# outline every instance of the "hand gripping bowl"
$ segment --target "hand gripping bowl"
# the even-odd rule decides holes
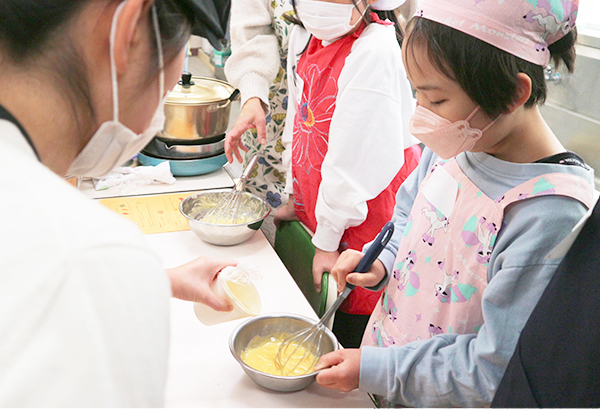
[[[302,316],[291,314],[267,314],[251,318],[244,322],[231,333],[229,343],[230,351],[249,377],[258,384],[269,389],[282,392],[298,391],[307,387],[315,380],[318,371],[298,376],[280,376],[268,374],[255,369],[246,364],[241,358],[241,354],[255,336],[262,336],[267,337],[277,333],[288,332],[292,333],[314,325],[316,321]],[[323,352],[327,353],[339,349],[339,344],[335,336],[330,330],[326,329],[326,336],[323,340]]]
[[[198,237],[207,242],[212,244],[226,246],[238,244],[247,240],[255,234],[271,211],[269,204],[263,199],[249,192],[243,192],[241,199],[240,212],[242,211],[247,222],[238,224],[216,224],[204,222],[202,220],[205,214],[218,205],[222,198],[230,192],[230,189],[217,189],[204,191],[190,195],[181,202],[179,207],[180,211],[188,220],[190,228]]]

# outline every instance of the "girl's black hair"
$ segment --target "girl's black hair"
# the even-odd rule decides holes
[[[193,21],[191,20],[190,16],[177,0],[155,0],[155,5],[157,13],[160,32],[165,61],[169,61],[176,56],[190,39]],[[154,34],[150,38],[155,39]]]
[[[11,61],[17,66],[31,66],[33,62],[42,66],[50,80],[62,84],[81,132],[89,131],[84,124],[89,124],[89,119],[95,118],[84,62],[81,57],[81,51],[72,44],[65,32],[69,22],[90,0],[0,0],[0,48],[1,56]],[[184,46],[190,36],[192,22],[176,0],[156,0],[155,3],[161,36],[165,64],[175,57]],[[154,43],[154,56],[150,59],[149,72],[146,81],[152,81],[158,73],[157,45]],[[154,27],[150,25],[150,39],[155,43]],[[3,61],[0,57],[0,70]]]
[[[65,25],[81,8],[91,0],[1,0],[0,5],[0,48],[16,63],[24,62],[30,58],[39,56],[61,32]],[[166,60],[175,56],[189,38],[191,30],[191,23],[188,19],[187,15],[176,0],[157,0],[155,2]],[[154,39],[153,31],[150,38]]]
[[[415,17],[406,25],[410,34],[405,45],[405,52],[414,59],[414,49],[416,45],[426,47],[429,60],[437,69],[449,78],[456,81],[472,100],[477,103],[488,116],[494,118],[503,113],[507,113],[517,94],[517,74],[523,73],[529,76],[532,82],[531,96],[524,106],[528,107],[544,103],[547,95],[547,88],[544,76],[544,67],[524,60],[465,33],[445,25],[423,18]],[[570,72],[574,70],[575,52],[574,46],[577,36],[576,28],[558,41],[548,47],[553,61],[557,68],[563,62]]]
[[[402,30],[401,26],[394,11],[395,10],[385,10],[387,11],[379,10],[372,10],[377,14],[381,20],[388,20],[394,23],[396,33],[396,37],[399,44],[401,46],[404,38],[404,34]]]
[[[404,36],[401,27],[393,10],[389,11],[371,10],[377,14],[379,18],[383,20],[387,19],[394,23],[396,32],[396,37],[399,44],[401,46]],[[294,24],[304,27],[301,20],[297,10],[296,2],[300,0],[292,0],[292,4],[294,11],[294,15],[288,14],[284,14],[283,17],[286,20]],[[369,25],[372,21],[371,16],[368,9],[367,10],[362,19]],[[359,0],[352,0],[356,8]],[[369,7],[364,0],[362,0],[365,7]],[[305,48],[301,53],[302,54],[306,50],[306,46]]]

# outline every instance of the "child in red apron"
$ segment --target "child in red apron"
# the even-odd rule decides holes
[[[416,140],[408,131],[408,121],[414,110],[414,100],[402,65],[396,27],[390,20],[383,20],[370,9],[392,10],[405,0],[350,0],[335,3],[323,0],[297,0],[296,5],[297,16],[305,27],[295,27],[290,39],[288,66],[290,82],[287,123],[282,140],[285,145],[284,160],[289,166],[286,191],[290,196],[289,206],[276,214],[276,220],[298,218],[314,233],[313,242],[317,249],[313,264],[314,285],[319,289],[323,272],[332,268],[340,252],[346,249],[360,249],[375,237],[392,214],[397,190],[404,180],[417,165],[421,151]],[[359,346],[366,324],[380,293],[361,288],[354,291],[340,308],[334,321],[333,330],[341,344],[346,347]],[[389,17],[396,19],[390,10]]]
[[[415,90],[418,105],[410,123],[411,132],[427,146],[420,163],[398,192],[394,217],[395,235],[367,274],[350,274],[363,254],[351,250],[342,254],[332,272],[340,280],[367,287],[389,280],[368,324],[360,350],[345,350],[323,356],[320,367],[333,367],[318,374],[317,381],[327,387],[344,390],[360,389],[380,396],[379,403],[422,407],[489,406],[515,348],[521,330],[562,258],[551,250],[561,242],[593,203],[593,172],[576,153],[567,152],[543,120],[538,108],[546,96],[543,69],[552,58],[572,69],[576,2],[534,2],[527,0],[422,0],[415,18],[409,22],[403,50],[408,76]],[[544,23],[555,21],[553,28]]]

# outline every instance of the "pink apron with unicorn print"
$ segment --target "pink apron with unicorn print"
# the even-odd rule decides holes
[[[510,190],[501,199],[493,200],[487,196],[462,172],[455,159],[436,163],[420,187],[404,231],[390,280],[371,317],[361,345],[378,346],[402,345],[412,341],[429,338],[442,333],[477,333],[483,323],[481,300],[487,281],[488,264],[504,215],[505,208],[512,203],[539,195],[564,195],[580,201],[589,207],[593,202],[591,187],[582,177],[561,173],[553,173],[536,177]]]

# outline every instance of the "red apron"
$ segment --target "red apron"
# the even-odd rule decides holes
[[[296,72],[302,83],[302,92],[294,122],[294,129],[292,149],[292,168],[295,212],[301,221],[314,232],[317,226],[315,211],[319,187],[321,182],[321,167],[328,149],[328,136],[331,119],[335,109],[338,90],[337,81],[355,41],[359,38],[365,27],[364,25],[355,32],[324,47],[320,40],[313,37],[298,62]],[[366,220],[359,226],[348,228],[343,235],[340,244],[340,251],[347,249],[362,250],[363,245],[373,240],[387,221],[391,220],[395,203],[395,195],[401,184],[417,165],[421,154],[420,148],[416,145],[404,150],[405,163],[388,187],[375,198],[367,202],[369,211]],[[352,314],[370,315],[382,292],[373,292],[357,287],[340,307],[341,311]],[[380,20],[373,13],[373,20],[378,23],[387,24]]]

